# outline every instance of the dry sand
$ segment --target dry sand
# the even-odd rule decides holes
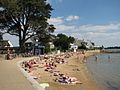
[[[74,56],[68,59],[68,63],[64,64],[61,64],[57,66],[57,69],[61,71],[59,72],[66,74],[67,72],[68,76],[75,77],[83,83],[84,84],[68,85],[63,85],[53,80],[58,77],[50,75],[50,73],[49,72],[45,72],[43,68],[39,68],[38,71],[41,75],[41,76],[37,81],[40,83],[48,83],[50,85],[47,89],[46,87],[46,90],[101,90],[99,86],[97,84],[95,80],[93,80],[93,79],[89,72],[88,71],[86,66],[84,62],[83,64],[82,61],[84,56],[82,55],[83,54],[79,55],[79,59],[77,56]],[[85,55],[88,56],[93,55],[93,52],[86,52]]]

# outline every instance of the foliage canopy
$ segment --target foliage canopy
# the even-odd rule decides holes
[[[70,47],[70,43],[73,43],[75,39],[74,38],[74,37],[69,36],[71,37],[69,37],[64,34],[58,34],[55,40],[54,41],[54,45],[59,49],[64,51],[69,49]]]
[[[0,0],[0,29],[3,30],[12,35],[15,35],[19,37],[19,42],[20,50],[24,50],[24,46],[26,41],[30,38],[36,36],[42,37],[42,35],[49,35],[49,33],[53,32],[55,28],[54,27],[54,26],[49,24],[47,21],[50,17],[51,11],[53,10],[50,4],[45,1],[47,0]]]

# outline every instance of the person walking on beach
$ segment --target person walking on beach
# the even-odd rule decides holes
[[[87,59],[86,55],[84,54],[83,58],[82,63],[86,63]]]

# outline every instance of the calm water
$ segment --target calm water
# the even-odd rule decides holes
[[[118,54],[102,54],[94,56],[89,57],[89,60],[87,62],[87,66],[92,75],[95,80],[97,80],[97,82],[104,88],[101,90],[120,90],[120,53]]]

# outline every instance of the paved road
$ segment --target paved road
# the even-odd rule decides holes
[[[19,69],[17,65],[17,62],[21,60],[22,59],[24,58],[18,58],[20,59],[10,60],[0,60],[0,90],[35,90],[32,86],[30,82],[25,78]]]

